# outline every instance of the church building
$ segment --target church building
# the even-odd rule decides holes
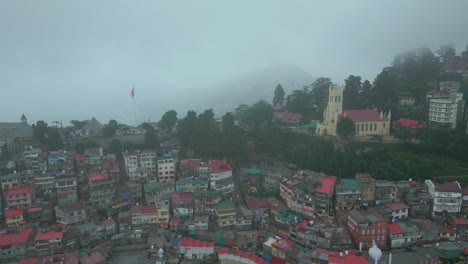
[[[336,127],[337,129],[337,123],[344,117],[350,118],[355,123],[355,136],[369,136],[373,135],[386,136],[390,134],[390,125],[391,113],[385,114],[381,111],[380,113],[375,109],[363,109],[343,110],[342,108],[344,87],[332,84],[329,89],[329,96],[328,103],[323,115],[323,120],[317,127],[317,135],[327,135],[336,136],[337,134]]]

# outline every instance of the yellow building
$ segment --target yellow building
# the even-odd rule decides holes
[[[5,217],[8,228],[23,227],[25,222],[23,218],[23,210],[21,209],[8,209],[6,210],[5,211]]]
[[[326,135],[337,136],[337,123],[344,117],[350,118],[355,123],[355,136],[367,136],[374,135],[385,136],[390,134],[390,125],[391,113],[385,114],[383,112],[379,112],[375,109],[364,109],[342,110],[343,98],[343,87],[333,84],[332,84],[329,89],[328,103],[323,116],[323,121],[317,125],[317,135]]]
[[[408,95],[399,95],[398,98],[398,105],[401,106],[415,106],[416,102],[416,98],[414,96]]]
[[[156,202],[157,212],[157,220],[160,227],[165,227],[166,229],[169,223],[170,219],[169,201],[165,200],[166,201]]]
[[[219,227],[228,227],[236,224],[236,208],[234,202],[231,200],[225,200],[215,205],[215,211]]]
[[[19,183],[18,180],[19,176],[16,172],[0,176],[0,181],[1,187],[3,191],[10,189],[12,189],[18,187]]]
[[[322,135],[329,135],[336,136],[336,128],[338,120],[338,116],[342,113],[343,90],[344,88],[335,84],[331,84],[329,88],[329,92],[328,103],[323,115],[323,119],[321,123],[318,124],[317,129],[317,134]]]
[[[379,112],[374,109],[362,109],[357,110],[343,110],[343,114],[338,116],[338,120],[344,117],[350,118],[355,124],[355,136],[368,136],[375,135],[384,136],[389,135],[390,131],[390,124],[391,112],[387,115],[383,114],[383,112]]]

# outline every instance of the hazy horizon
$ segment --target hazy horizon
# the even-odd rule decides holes
[[[340,84],[350,73],[373,81],[377,73],[390,64],[396,54],[423,46],[436,50],[440,45],[454,44],[460,52],[468,43],[468,34],[466,34],[468,1],[354,1],[337,1],[322,3],[307,1],[288,2],[280,1],[244,1],[228,2],[210,1],[182,2],[131,1],[0,1],[0,30],[2,37],[0,44],[0,77],[4,111],[0,115],[0,121],[19,121],[20,114],[25,114],[31,123],[41,120],[49,122],[60,119],[65,125],[72,119],[89,119],[94,116],[104,124],[111,118],[124,123],[133,124],[133,102],[129,93],[135,83],[138,123],[145,120],[158,121],[165,110],[175,109],[182,118],[186,110],[201,107],[193,95],[203,95],[203,89],[265,69],[287,65],[291,69],[298,68],[315,77],[328,77]],[[301,83],[305,80],[288,80]]]

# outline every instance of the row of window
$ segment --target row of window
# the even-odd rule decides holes
[[[356,124],[356,132],[363,131],[377,131],[377,123],[363,123],[359,124]],[[383,127],[385,127],[385,123],[382,123]]]
[[[428,114],[435,116],[440,116],[451,117],[452,114],[450,113],[444,113],[446,114],[438,112],[432,112],[432,111]]]
[[[431,102],[431,105],[435,106],[444,107],[452,107],[452,104],[448,103],[449,104],[443,103],[435,103]]]

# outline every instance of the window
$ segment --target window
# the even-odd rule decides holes
[[[378,130],[377,129],[377,123],[375,123],[374,126],[374,131]]]
[[[365,128],[367,132],[368,130],[368,124],[366,122]]]

